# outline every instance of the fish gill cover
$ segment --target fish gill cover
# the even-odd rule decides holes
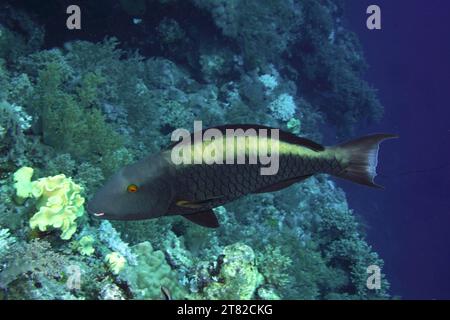
[[[214,210],[221,226],[217,229],[203,228],[179,217],[170,217],[132,222],[100,221],[84,213],[83,207],[106,179],[123,166],[163,149],[169,144],[171,132],[177,128],[191,128],[194,120],[202,120],[205,127],[231,123],[255,123],[276,127],[321,142],[324,131],[332,128],[339,138],[348,138],[356,127],[380,119],[383,111],[374,90],[362,77],[366,65],[356,36],[342,24],[343,7],[341,1],[287,0],[188,0],[121,0],[113,3],[102,1],[81,3],[83,26],[79,32],[65,30],[67,1],[38,2],[34,1],[8,1],[0,6],[0,284],[2,299],[162,299],[161,286],[175,299],[389,299],[389,285],[383,273],[376,288],[367,285],[371,267],[383,268],[383,262],[366,241],[358,214],[348,207],[344,192],[326,175],[319,175],[279,192],[248,196]],[[53,181],[47,188],[45,227],[37,228],[34,222],[41,195],[18,199],[14,175],[22,168],[32,172],[35,181]],[[78,207],[74,208],[66,185],[52,185],[66,180],[77,187]],[[70,234],[60,233],[69,227],[65,221],[70,221]]]

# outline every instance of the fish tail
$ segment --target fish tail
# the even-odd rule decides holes
[[[377,174],[376,169],[378,161],[378,154],[380,143],[388,139],[397,138],[397,135],[387,134],[374,134],[344,143],[334,147],[336,156],[340,163],[342,170],[341,170],[333,175],[352,181],[356,183],[373,187],[382,188],[382,186],[375,184],[374,179]]]

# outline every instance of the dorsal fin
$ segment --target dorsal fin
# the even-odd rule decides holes
[[[245,131],[249,129],[253,129],[257,130],[262,129],[266,129],[268,130],[275,129],[279,130],[279,137],[280,141],[282,141],[301,146],[305,147],[317,152],[326,150],[323,146],[311,140],[305,138],[299,137],[289,132],[284,131],[280,129],[275,128],[262,125],[254,124],[234,124],[230,125],[225,125],[203,129],[202,134],[209,129],[216,129],[220,131],[224,136],[227,129],[231,129],[235,130],[237,129],[241,129]],[[169,150],[179,143],[178,141],[171,144],[168,148]],[[191,136],[192,139],[193,132]]]

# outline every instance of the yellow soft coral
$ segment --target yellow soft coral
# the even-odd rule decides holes
[[[38,211],[30,220],[30,227],[33,229],[37,228],[41,231],[46,231],[48,227],[53,227],[62,231],[61,237],[64,241],[70,239],[75,232],[77,227],[76,220],[84,214],[84,199],[80,194],[83,188],[72,181],[70,177],[68,178],[63,174],[51,177],[47,177],[31,182],[31,188],[25,184],[27,177],[29,182],[34,169],[25,167],[18,170],[13,177],[16,179],[16,173],[18,178],[23,183],[15,184],[17,195],[20,198],[33,197],[37,199],[36,207]],[[29,174],[31,169],[31,176]]]
[[[77,245],[78,247],[78,252],[83,255],[90,256],[95,252],[95,250],[93,246],[94,242],[95,241],[93,236],[89,235],[88,236],[84,236],[79,240]]]
[[[123,269],[125,267],[126,261],[125,257],[123,257],[120,253],[116,252],[113,252],[106,255],[105,260],[107,263],[111,271],[115,274],[119,274]]]
[[[33,169],[29,167],[22,167],[14,173],[13,177],[15,184],[14,182],[14,187],[16,190],[16,200],[20,205],[24,202],[26,198],[30,197],[32,188],[32,185],[31,178],[33,174]]]

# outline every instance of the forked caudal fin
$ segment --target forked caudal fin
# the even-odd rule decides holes
[[[382,186],[375,184],[374,179],[377,174],[376,169],[378,161],[378,157],[379,145],[385,140],[399,137],[391,134],[374,134],[357,139],[337,146],[336,149],[342,156],[344,160],[345,169],[336,175],[337,176],[352,181],[356,183],[374,187],[382,188]]]

